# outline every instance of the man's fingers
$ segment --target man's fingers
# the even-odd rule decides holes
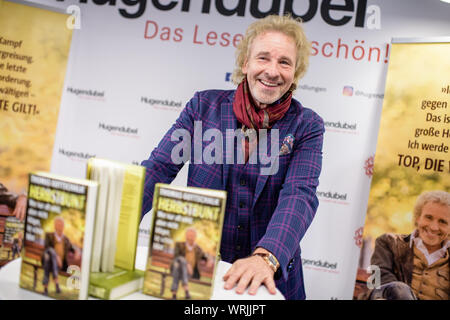
[[[252,271],[249,270],[243,274],[240,278],[239,282],[236,289],[236,293],[241,294],[243,294],[247,288],[254,275]]]
[[[239,280],[240,276],[239,274],[234,273],[230,275],[229,275],[224,286],[225,289],[228,290],[233,288],[238,280]]]
[[[251,295],[256,295],[258,289],[261,285],[262,281],[262,278],[260,276],[256,275],[253,278],[253,280],[249,288],[248,293]]]
[[[236,294],[243,294],[248,287],[248,293],[252,295],[256,294],[258,289],[262,284],[266,285],[268,291],[272,294],[276,294],[276,287],[273,278],[273,274],[267,266],[264,267],[265,263],[263,260],[257,260],[252,257],[241,261],[239,260],[233,264],[223,278],[225,282],[224,289],[229,290],[236,286]]]
[[[227,281],[227,280],[234,272],[234,270],[235,268],[233,264],[228,270],[224,276],[223,275],[223,280],[226,281]]]
[[[270,294],[276,294],[276,286],[274,281],[273,278],[267,277],[264,281],[264,283],[266,286]]]
[[[239,262],[240,261],[237,261],[231,266],[223,277],[223,280],[226,281],[233,275],[233,276],[237,275],[238,280],[243,272],[243,269],[239,266],[241,266]],[[233,281],[236,282],[236,281],[237,280]]]

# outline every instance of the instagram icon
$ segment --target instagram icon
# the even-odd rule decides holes
[[[344,86],[343,91],[343,95],[346,96],[352,96],[353,94],[353,87],[349,86]]]

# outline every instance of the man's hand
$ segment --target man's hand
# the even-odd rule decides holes
[[[223,278],[225,282],[224,288],[228,290],[232,289],[237,284],[236,293],[243,294],[248,286],[250,285],[248,293],[252,295],[255,295],[259,287],[264,283],[271,294],[276,294],[276,288],[274,280],[274,272],[261,256],[251,256],[247,258],[237,260],[230,268]],[[257,252],[263,252],[258,247]]]
[[[13,213],[18,220],[23,221],[24,221],[26,210],[27,201],[27,197],[25,195],[21,195],[17,198],[15,207]]]

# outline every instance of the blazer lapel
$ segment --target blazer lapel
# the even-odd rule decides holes
[[[293,127],[294,121],[293,121],[296,117],[296,113],[299,108],[293,102],[290,108],[283,118],[276,122],[270,131],[272,131],[267,136],[267,154],[272,156],[272,151],[276,153],[277,157],[279,156],[280,148],[285,136],[290,133],[294,134],[294,128]],[[255,194],[253,201],[252,208],[253,209],[270,175],[271,174],[261,175],[261,169],[262,165],[259,160],[259,171],[260,173],[257,179]],[[277,150],[271,150],[271,136],[274,130],[278,130],[279,134],[278,140],[279,144]],[[263,165],[269,167],[270,165]],[[277,172],[272,173],[276,174]]]

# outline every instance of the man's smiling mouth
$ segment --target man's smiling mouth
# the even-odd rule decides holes
[[[259,82],[263,84],[264,86],[271,87],[276,87],[280,85],[279,83],[268,82],[260,79]]]

